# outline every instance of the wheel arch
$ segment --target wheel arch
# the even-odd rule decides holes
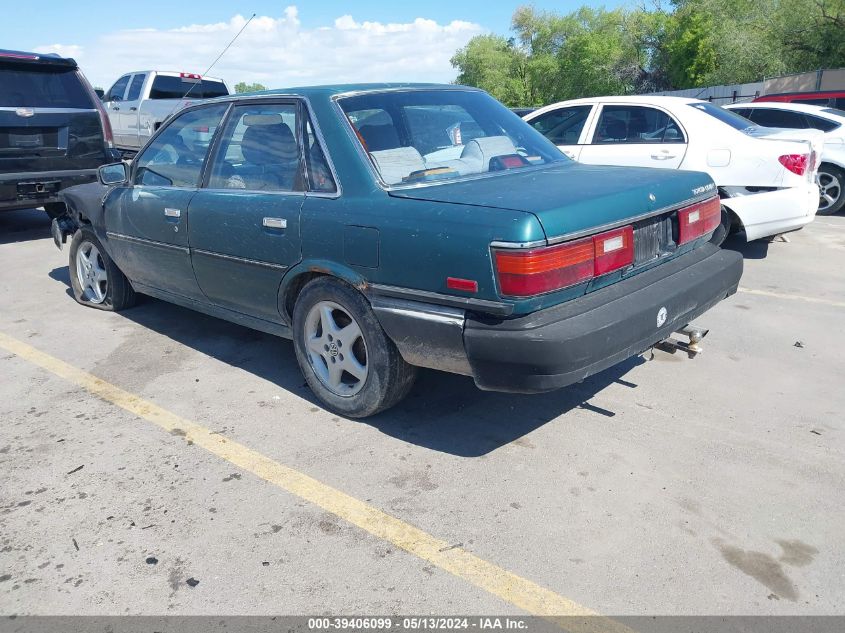
[[[293,311],[298,297],[305,285],[314,279],[321,277],[332,277],[344,282],[363,293],[368,284],[367,280],[359,273],[347,266],[328,260],[304,260],[290,269],[282,280],[278,298],[278,308],[280,313],[288,322],[292,321]]]

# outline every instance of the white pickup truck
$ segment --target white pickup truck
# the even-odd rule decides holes
[[[132,152],[139,150],[164,121],[172,114],[197,99],[205,99],[228,95],[229,91],[223,80],[190,73],[159,71],[137,71],[121,76],[102,98],[113,130],[115,146],[122,150]]]

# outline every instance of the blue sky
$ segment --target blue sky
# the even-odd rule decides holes
[[[210,75],[222,76],[227,82],[258,81],[270,86],[352,80],[416,80],[449,81],[456,74],[447,60],[473,36],[484,32],[507,33],[513,10],[525,2],[464,1],[392,2],[361,0],[354,2],[287,2],[276,0],[204,0],[200,3],[182,0],[142,0],[138,2],[43,0],[16,4],[14,17],[0,22],[0,42],[4,48],[58,52],[76,57],[92,83],[106,87],[124,72],[150,68],[203,72],[252,12],[259,16]],[[534,7],[566,13],[584,4],[613,7],[623,2],[589,2],[534,0]]]

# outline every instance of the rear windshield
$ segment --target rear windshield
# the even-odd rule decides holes
[[[223,82],[204,79],[200,81],[177,76],[157,75],[154,80],[150,94],[150,99],[204,99],[224,96],[229,94]]]
[[[457,90],[410,90],[406,91],[371,93],[339,99],[339,103],[384,182],[388,185],[407,185],[457,179],[489,172],[516,170],[569,160],[549,141],[507,108],[484,92]]]
[[[32,66],[24,68],[20,65],[0,65],[0,106],[7,107],[69,108],[90,109],[94,107],[91,97],[74,69],[58,69]]]
[[[703,103],[689,103],[688,105],[705,113],[730,126],[735,129],[742,131],[756,127],[754,123],[736,113],[710,103],[705,102]]]

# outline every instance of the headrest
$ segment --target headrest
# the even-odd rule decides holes
[[[281,122],[270,124],[259,124],[248,127],[243,136],[241,146],[244,159],[249,163],[257,165],[276,164],[282,164],[295,161],[298,157],[299,152],[295,138],[288,125]],[[271,115],[246,115],[245,120],[250,116],[273,116]]]

